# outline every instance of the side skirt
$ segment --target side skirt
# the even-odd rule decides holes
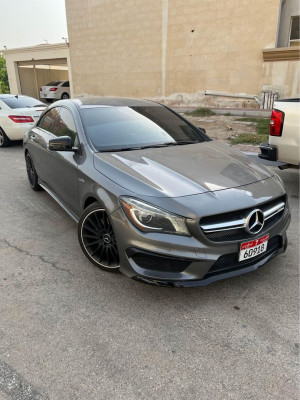
[[[64,205],[64,204],[45,184],[39,179],[38,178],[38,182],[41,187],[56,201],[73,220],[77,223],[79,222],[79,218],[78,218],[70,211],[68,207]]]

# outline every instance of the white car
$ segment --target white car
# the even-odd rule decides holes
[[[28,96],[5,94],[0,94],[0,148],[9,146],[13,140],[22,140],[26,131],[38,120],[40,115],[45,109],[46,105],[38,100]]]
[[[269,140],[261,144],[259,157],[271,161],[277,161],[285,163],[287,165],[278,167],[282,169],[289,167],[299,167],[300,161],[300,112],[299,105],[300,99],[295,97],[295,99],[277,100],[274,104],[274,106],[270,120],[270,129]]]
[[[46,85],[41,87],[40,90],[40,99],[43,99],[49,102],[53,100],[65,99],[69,99],[70,97],[70,88],[69,81],[59,81],[61,80],[57,81],[51,82]]]

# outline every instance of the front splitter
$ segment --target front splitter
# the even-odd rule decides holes
[[[266,257],[250,266],[241,268],[236,268],[232,270],[222,273],[220,273],[198,280],[170,281],[166,280],[156,280],[138,275],[131,278],[137,281],[145,284],[164,287],[175,288],[183,288],[200,287],[207,286],[215,282],[225,279],[245,274],[256,270],[281,253],[285,252],[287,245],[287,240],[284,240],[283,246],[270,254]]]

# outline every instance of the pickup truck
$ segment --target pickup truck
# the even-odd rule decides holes
[[[281,168],[292,167],[299,167],[300,159],[300,150],[299,146],[300,130],[300,109],[299,98],[295,99],[277,100],[274,104],[270,120],[269,140],[261,144],[260,147],[261,152],[258,156],[263,159],[282,162],[287,164]]]

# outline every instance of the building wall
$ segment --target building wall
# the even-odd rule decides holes
[[[299,0],[286,0],[282,2],[280,16],[280,24],[278,32],[278,40],[277,47],[285,47],[289,46],[289,39],[291,27],[291,18],[292,16],[296,16],[300,14],[300,9]]]
[[[130,95],[140,97],[145,95],[154,96],[161,94],[162,59],[161,61],[162,0],[151,1],[145,0],[128,0],[124,2],[116,0],[88,0],[84,2],[80,0],[66,0],[66,7],[73,79],[73,87],[75,95],[89,94],[102,95],[118,95],[123,96]]]
[[[275,61],[265,62],[263,66],[263,74],[264,86],[267,90],[269,88],[274,91],[278,91],[280,95],[280,98],[295,98],[300,96],[300,67],[299,60],[287,60],[283,61]]]
[[[161,98],[178,93],[194,93],[207,90],[252,94],[259,94],[264,83],[262,69],[262,49],[275,47],[279,5],[279,0],[134,0],[119,1],[115,0],[66,0],[66,5],[74,95],[111,95]]]

